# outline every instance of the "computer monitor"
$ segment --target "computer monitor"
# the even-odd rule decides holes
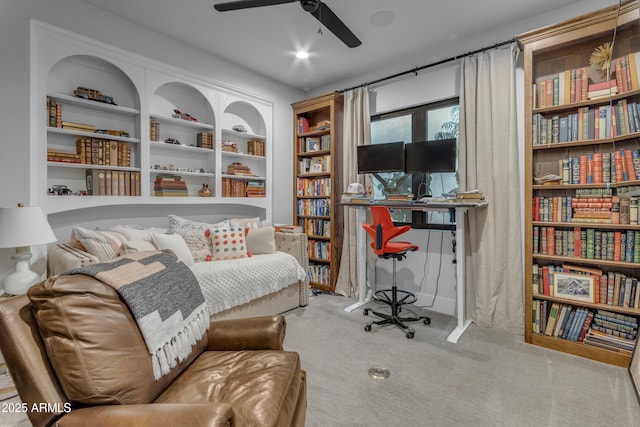
[[[359,174],[370,173],[393,172],[403,172],[405,167],[404,142],[392,142],[390,143],[373,144],[367,145],[357,146],[357,165]]]
[[[447,139],[424,141],[406,144],[405,149],[405,173],[410,174],[431,173],[456,172],[456,138]]]

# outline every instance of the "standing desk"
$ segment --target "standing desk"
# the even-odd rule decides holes
[[[456,279],[457,285],[456,289],[457,325],[446,340],[455,344],[471,323],[466,317],[465,312],[465,233],[464,216],[469,209],[486,206],[488,202],[462,199],[435,199],[426,203],[418,202],[400,202],[376,201],[371,204],[353,203],[346,202],[339,205],[357,209],[357,277],[359,293],[357,302],[345,308],[345,311],[350,312],[369,302],[367,295],[366,272],[366,234],[362,224],[366,222],[366,213],[371,205],[384,206],[394,209],[402,209],[416,211],[446,211],[455,213],[456,235],[461,237],[457,240],[457,249],[458,255],[456,265]]]

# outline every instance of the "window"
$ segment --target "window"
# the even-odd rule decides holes
[[[458,98],[447,100],[372,116],[371,121],[371,144],[401,141],[407,143],[438,139],[454,138],[458,141],[459,113]],[[411,179],[405,179],[399,191],[415,194],[414,198],[420,198],[427,195],[436,196],[457,190],[458,186],[457,172],[449,173],[414,174]],[[448,214],[429,213],[428,219],[426,213],[396,210],[392,214],[395,222],[409,223],[418,228],[427,227],[427,224],[449,224]],[[386,180],[390,182],[397,182],[404,174],[400,172],[379,174]],[[375,198],[383,198],[382,185],[374,180],[373,190]]]

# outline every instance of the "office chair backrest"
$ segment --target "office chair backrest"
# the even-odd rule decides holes
[[[363,227],[374,241],[371,245],[376,255],[380,255],[384,253],[388,242],[395,237],[411,229],[410,226],[396,226],[394,225],[388,208],[384,206],[371,206],[370,211],[372,216],[373,222],[372,224],[363,224]]]

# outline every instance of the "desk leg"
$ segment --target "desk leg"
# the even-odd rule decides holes
[[[359,292],[359,297],[358,302],[351,305],[345,308],[343,311],[350,312],[360,307],[368,302],[367,296],[366,273],[366,260],[367,256],[366,251],[366,234],[362,224],[365,223],[367,210],[366,208],[356,208],[357,216],[357,277]]]
[[[456,276],[457,322],[457,327],[451,332],[447,338],[448,342],[456,343],[460,337],[472,322],[466,319],[465,300],[466,285],[465,278],[465,218],[466,208],[456,208],[456,243],[457,250]]]

